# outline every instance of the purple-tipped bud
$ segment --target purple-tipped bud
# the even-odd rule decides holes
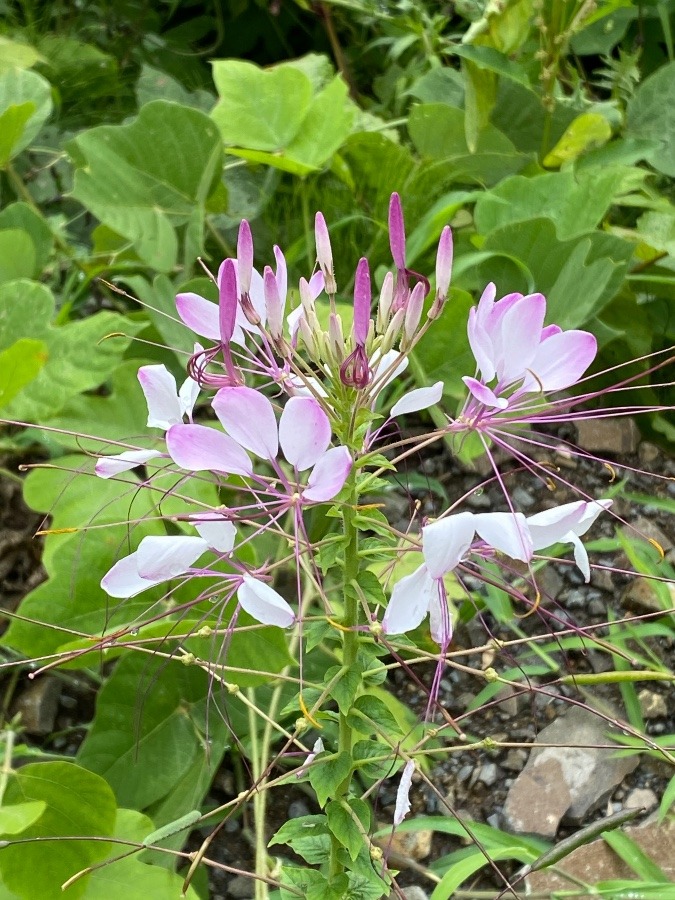
[[[364,346],[359,344],[353,352],[345,359],[340,368],[340,379],[344,385],[358,389],[364,389],[369,383],[372,377],[372,371],[370,368],[368,359]]]
[[[405,261],[405,232],[403,214],[400,197],[398,193],[395,192],[391,194],[389,209],[389,232],[390,244],[393,260],[399,271],[405,270],[406,266]]]
[[[221,266],[218,275],[219,299],[219,319],[221,340],[224,344],[228,344],[234,332],[237,309],[237,275],[233,259],[227,258]]]
[[[365,345],[368,335],[370,320],[371,298],[371,284],[368,260],[364,256],[358,263],[355,276],[353,333],[356,344]]]
[[[309,284],[305,278],[301,277],[299,280],[299,291],[301,303],[307,316],[315,312],[315,301]]]
[[[330,296],[334,295],[337,291],[337,287],[334,276],[332,251],[328,229],[322,212],[317,212],[315,216],[315,238],[317,257],[320,268],[324,275],[326,293]]]
[[[418,282],[413,289],[405,312],[404,329],[404,340],[406,343],[412,340],[419,324],[422,312],[425,294],[425,288],[423,282]]]
[[[253,265],[253,258],[254,254],[252,237],[250,227],[247,220],[242,220],[239,228],[237,244],[237,268],[239,283],[239,288],[242,295],[248,294],[250,290]]]
[[[394,280],[391,272],[387,272],[383,281],[380,293],[377,315],[377,330],[381,335],[386,329],[388,324],[392,306],[394,289]]]
[[[283,332],[283,308],[279,292],[278,283],[274,273],[270,266],[266,266],[263,274],[265,304],[267,316],[267,327],[271,337],[275,340],[280,340]]]
[[[449,226],[445,226],[442,231],[439,241],[436,262],[436,296],[444,300],[447,296],[450,284],[453,256],[453,241],[452,232]]]

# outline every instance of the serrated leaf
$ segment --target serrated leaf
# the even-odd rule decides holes
[[[0,407],[7,405],[18,393],[38,375],[48,358],[45,342],[28,339],[20,339],[10,347],[0,352]]]
[[[362,678],[362,670],[359,665],[355,664],[349,667],[343,666],[337,666],[329,668],[325,674],[325,682],[328,683],[339,674],[339,677],[333,685],[331,691],[331,698],[336,701],[342,714],[346,715],[352,704],[355,696],[361,684]]]
[[[364,694],[355,700],[349,718],[352,727],[357,731],[364,734],[380,733],[393,740],[398,739],[402,734],[398,723],[384,701],[372,694]]]
[[[22,839],[33,837],[86,836],[99,837],[113,834],[117,806],[111,789],[102,778],[72,763],[59,761],[29,764],[14,772],[9,781],[3,800],[8,806],[29,801],[44,803],[44,814],[21,833]],[[60,841],[29,843],[5,847],[0,854],[0,873],[6,886],[24,900],[55,900],[62,897],[61,885],[71,876],[107,855],[111,846],[105,842]],[[78,899],[84,895],[87,885],[87,877],[77,881],[70,889],[71,896]]]
[[[320,754],[316,761],[309,769],[309,780],[316,794],[320,807],[324,806],[329,798],[334,795],[337,789],[350,774],[352,767],[352,761],[349,753],[343,751],[333,757],[326,755]]]
[[[197,206],[203,207],[220,166],[222,152],[216,127],[205,114],[197,110],[164,101],[155,101],[142,107],[137,118],[128,125],[100,126],[81,133],[70,145],[76,167],[73,196],[94,213],[100,221],[133,242],[140,257],[158,271],[169,272],[177,262],[178,246],[175,228],[188,222]]]
[[[330,835],[325,815],[311,815],[296,818],[286,822],[269,841],[269,845],[283,844],[287,845],[307,862],[316,865],[322,864],[328,859],[330,852]]]

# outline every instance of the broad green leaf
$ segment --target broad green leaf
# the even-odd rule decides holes
[[[7,418],[44,422],[59,411],[75,395],[98,386],[115,370],[133,335],[140,331],[143,325],[115,313],[104,312],[57,327],[52,324],[55,306],[54,298],[47,287],[26,280],[18,280],[0,285],[0,350],[7,348],[21,337],[43,341],[47,348],[48,360],[36,378],[12,401],[7,411]],[[108,335],[120,333],[124,336],[118,336],[105,340]]]
[[[675,207],[672,206],[665,211],[650,211],[641,216],[637,224],[637,232],[643,241],[656,250],[663,251],[675,257]]]
[[[3,805],[0,809],[0,834],[5,835],[16,835],[23,831],[39,819],[46,809],[46,802],[38,800],[19,803],[11,805]]]
[[[568,162],[573,161],[586,152],[592,149],[603,146],[611,138],[612,130],[610,125],[606,118],[598,113],[589,112],[579,115],[569,126],[553,148],[548,152],[543,161],[544,166],[551,168],[557,168]]]
[[[192,705],[204,699],[207,691],[207,676],[200,670],[187,668],[176,661],[169,661],[140,654],[128,654],[120,660],[112,674],[99,692],[95,719],[78,753],[78,763],[104,777],[114,790],[119,804],[143,809],[165,797],[187,772],[199,753],[202,765],[206,764],[201,748],[202,740],[191,713]]]
[[[213,61],[213,77],[220,99],[211,114],[226,145],[268,152],[282,152],[297,135],[301,125],[310,108],[313,93],[311,80],[302,72],[292,66],[279,66],[264,70],[251,62],[230,59]]]
[[[171,101],[209,113],[217,100],[212,93],[202,90],[189,91],[177,80],[167,72],[143,63],[140,75],[136,84],[136,93],[139,107],[156,100],[162,100]]]
[[[43,78],[34,72],[26,69],[11,69],[0,74],[0,122],[2,137],[0,141],[0,166],[4,166],[6,162],[28,146],[38,134],[52,110],[51,89],[50,84]],[[5,119],[4,114],[12,109],[24,107],[24,112],[19,116],[23,121],[20,129],[17,133],[17,118],[13,121]],[[25,104],[32,105],[29,114],[25,115]],[[12,137],[11,142],[4,133],[6,129],[10,130]]]
[[[359,665],[355,664],[351,666],[335,666],[328,669],[325,674],[326,684],[339,675],[331,690],[331,696],[337,703],[341,713],[345,716],[350,708],[363,679],[363,668]]]
[[[37,274],[36,269],[36,252],[34,243],[30,235],[22,229],[13,228],[0,229],[0,282],[6,282],[24,278],[30,278]]]
[[[445,103],[452,107],[462,108],[464,100],[464,83],[461,73],[454,69],[446,67],[438,67],[432,69],[416,80],[406,92],[423,103]]]
[[[330,838],[326,815],[309,815],[292,819],[284,823],[281,827],[269,841],[269,846],[285,844],[310,864],[320,864],[327,861],[330,851]]]
[[[12,774],[2,802],[9,806],[28,801],[43,802],[46,808],[40,818],[21,832],[22,839],[32,837],[88,836],[95,837],[111,835],[115,824],[116,807],[112,791],[102,778],[69,761],[30,763]],[[61,885],[74,874],[106,856],[110,849],[108,842],[74,841],[31,843],[5,847],[0,854],[0,873],[6,886],[26,900],[55,900],[62,897]],[[87,876],[77,881],[68,891],[73,898],[84,896],[88,881]]]
[[[675,156],[672,149],[675,144],[675,60],[659,68],[640,85],[628,104],[627,110],[626,135],[640,139],[655,139],[658,143],[658,149],[649,152],[644,156],[650,164],[660,172],[671,177],[675,176]]]
[[[31,206],[23,202],[18,202],[7,205],[0,213],[0,229],[21,229],[29,235],[33,244],[34,261],[34,269],[28,273],[27,277],[39,278],[42,274],[50,256],[54,241],[52,233],[46,222]]]
[[[525,86],[529,86],[529,79],[525,69],[506,55],[493,47],[475,44],[464,43],[453,46],[452,50],[453,54],[458,55],[461,59],[471,61],[476,68],[484,69],[517,82]]]
[[[599,6],[596,13],[589,16],[587,25],[580,31],[572,36],[571,47],[576,55],[609,55],[611,50],[624,36],[629,24],[640,14],[637,7],[625,5],[625,0],[612,0]]]
[[[133,241],[139,256],[158,271],[170,271],[177,262],[178,246],[175,228],[188,223],[196,207],[203,208],[219,169],[222,153],[217,129],[208,117],[200,111],[164,101],[155,101],[142,107],[137,118],[128,125],[96,127],[82,133],[69,145],[76,168],[73,196],[94,213],[98,219],[119,234]]]
[[[476,152],[480,134],[488,125],[490,114],[496,100],[497,80],[495,73],[476,64],[470,59],[466,58],[462,60],[462,68],[465,78],[465,105],[464,128],[467,147],[472,154]]]
[[[199,896],[191,885],[184,895],[182,889],[184,877],[158,865],[149,865],[136,856],[131,856],[97,869],[89,878],[83,900],[112,900],[118,898],[125,900],[181,900],[184,896],[192,900],[199,900]],[[153,828],[153,823],[148,817],[133,809],[118,809],[115,826],[114,835],[118,840],[133,841],[143,841],[149,830]],[[127,850],[126,846],[113,844],[109,855],[111,859],[122,854]]]
[[[339,786],[348,776],[352,769],[352,760],[349,753],[343,751],[334,756],[320,754],[316,761],[309,769],[309,780],[316,794],[319,805],[323,807]]]
[[[41,56],[34,47],[28,44],[7,38],[4,35],[0,37],[0,73],[13,69],[29,69],[37,62],[41,60]]]
[[[330,801],[325,808],[330,831],[343,847],[344,846],[348,851],[353,862],[363,849],[365,840],[364,835],[369,835],[370,817],[370,812],[367,804],[363,801],[356,799],[351,799],[348,803],[349,809],[345,808],[340,801]]]
[[[0,352],[0,408],[8,404],[18,392],[35,378],[47,361],[47,349],[44,342],[30,339],[20,339],[10,347]]]
[[[28,122],[35,111],[35,105],[31,100],[20,104],[14,104],[0,113],[0,168],[4,168],[15,154],[19,152],[17,146],[21,140]]]
[[[363,694],[355,700],[348,718],[353,729],[364,734],[380,734],[392,740],[399,739],[401,735],[399,724],[388,707],[382,699],[371,694]],[[383,744],[383,751],[387,746]]]
[[[570,105],[557,103],[549,117],[537,92],[514,81],[502,78],[499,85],[497,99],[491,114],[491,122],[511,140],[515,147],[522,152],[539,154],[542,150],[542,143],[545,130],[549,128],[547,149],[556,143],[570,123],[580,111]]]

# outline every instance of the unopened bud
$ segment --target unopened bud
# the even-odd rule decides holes
[[[400,271],[405,269],[405,232],[403,215],[400,197],[398,193],[395,192],[391,194],[389,209],[389,219],[388,217],[390,246],[394,263]]]
[[[280,340],[283,332],[283,309],[278,287],[278,282],[271,267],[266,266],[263,275],[265,303],[267,318],[267,327],[271,337],[275,340]]]
[[[319,266],[324,275],[325,289],[329,296],[333,296],[337,291],[337,287],[334,276],[332,251],[329,234],[323,214],[317,211],[315,218],[315,241]]]
[[[378,333],[383,334],[387,327],[389,320],[393,300],[394,280],[392,272],[387,272],[384,279],[380,293],[377,315],[377,329]]]
[[[328,335],[330,344],[330,348],[337,363],[341,363],[345,355],[345,346],[341,318],[339,314],[335,313],[330,313],[329,318]]]
[[[371,286],[368,260],[364,257],[359,260],[355,276],[353,332],[354,338],[357,344],[364,345],[367,339],[370,319],[371,297]]]
[[[243,293],[239,299],[241,308],[247,320],[251,325],[256,326],[260,325],[261,321],[261,316],[255,308],[251,300],[249,293]]]
[[[439,241],[436,260],[436,296],[440,297],[444,300],[447,296],[450,284],[453,256],[453,241],[452,232],[449,226],[445,226],[442,231]]]
[[[382,356],[391,350],[398,338],[405,318],[405,309],[399,309],[394,314],[390,322],[384,335],[380,349]]]
[[[404,330],[404,340],[406,343],[412,340],[419,324],[423,308],[425,292],[423,282],[418,282],[413,289],[411,294],[405,311]]]
[[[307,318],[304,316],[299,319],[299,332],[306,347],[308,353],[313,359],[318,360],[319,356],[317,342],[316,344],[315,335],[308,323]]]
[[[305,311],[305,315],[308,316],[315,314],[315,301],[309,284],[305,278],[301,277],[299,281],[299,291],[301,303]]]
[[[219,320],[221,339],[223,343],[229,343],[234,331],[236,319],[237,305],[237,276],[234,261],[229,258],[224,261],[220,267],[218,275],[219,301]]]
[[[239,288],[242,295],[247,294],[250,292],[254,253],[252,237],[249,222],[245,219],[241,221],[238,234],[237,249],[237,272],[239,283]]]

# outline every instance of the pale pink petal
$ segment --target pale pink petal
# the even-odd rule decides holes
[[[499,397],[488,387],[481,382],[474,378],[469,376],[464,376],[462,379],[465,384],[474,398],[484,405],[490,408],[506,409],[509,404],[508,398]]]
[[[278,450],[278,432],[276,419],[273,407],[268,398],[258,391],[244,386],[238,387],[225,387],[218,391],[212,403],[213,409],[226,430],[235,441],[261,458],[270,460],[276,457]]]
[[[167,448],[171,457],[178,466],[189,471],[211,471],[237,475],[248,476],[252,475],[252,466],[250,458],[235,440],[209,427],[198,425],[174,425],[167,433]]]
[[[234,331],[238,309],[238,287],[236,265],[234,259],[228,258],[222,262],[218,272],[217,281],[219,289],[219,339],[226,343],[232,339]]]
[[[308,291],[312,299],[316,300],[325,288],[325,279],[323,271],[317,270],[310,279],[308,285]]]
[[[612,506],[613,502],[611,499],[604,499],[597,501],[590,501],[585,504],[585,508],[581,516],[578,526],[574,528],[575,535],[581,536],[587,532],[601,514]]]
[[[219,311],[218,305],[194,293],[189,292],[176,295],[176,306],[178,314],[187,327],[197,334],[215,341],[221,341]]]
[[[419,626],[427,614],[436,586],[424,564],[411,574],[403,577],[395,584],[382,621],[383,630],[385,634],[403,634]]]
[[[138,572],[141,578],[157,583],[183,575],[208,548],[208,544],[203,538],[194,536],[150,536],[144,538],[141,542],[136,553]]]
[[[279,439],[285,458],[299,471],[304,471],[315,464],[328,448],[331,438],[331,427],[329,419],[320,405],[314,398],[294,396],[287,401],[281,416],[279,426]]]
[[[122,472],[130,470],[151,460],[163,455],[161,451],[153,450],[135,450],[131,451],[125,451],[118,455],[99,458],[95,466],[95,474],[104,479],[110,478]]]
[[[325,502],[334,498],[342,488],[351,470],[352,460],[348,449],[342,445],[327,450],[319,459],[310,473],[307,485],[302,494],[302,502]]]
[[[296,338],[300,323],[300,319],[304,317],[304,308],[300,305],[289,313],[286,319],[291,340]]]
[[[241,292],[249,292],[250,288],[253,263],[254,252],[252,236],[248,220],[242,219],[240,225],[238,233],[237,250],[238,272],[240,287]]]
[[[446,225],[443,229],[440,236],[437,253],[435,275],[436,273],[436,294],[441,297],[446,297],[450,286],[453,255],[453,238],[450,226]]]
[[[262,624],[287,628],[294,624],[295,616],[292,609],[280,594],[267,584],[249,576],[244,576],[243,581],[237,592],[238,601],[242,608],[251,616]]]
[[[178,393],[181,411],[181,422],[183,415],[187,415],[191,421],[194,406],[199,395],[200,389],[199,383],[192,378],[188,377],[181,386]],[[200,347],[197,353],[204,349]]]
[[[531,364],[540,342],[546,308],[546,300],[542,294],[533,294],[521,298],[509,309],[503,317],[500,330],[500,355],[496,367],[499,380],[508,384],[524,375]]]
[[[402,773],[401,778],[397,792],[393,823],[396,827],[401,824],[411,808],[409,796],[412,783],[412,778],[415,768],[414,760],[410,759],[405,765]]]
[[[287,293],[287,266],[284,254],[278,246],[274,245],[273,250],[277,264],[276,271],[276,277],[277,287],[282,307],[282,313],[285,305]]]
[[[138,371],[138,378],[145,396],[148,409],[147,426],[160,428],[166,430],[173,425],[182,422],[183,414],[174,376],[162,365],[142,366]]]
[[[593,361],[597,352],[597,341],[593,334],[583,331],[572,330],[551,335],[539,347],[529,366],[530,370],[523,385],[524,390],[545,392],[565,389],[576,383]]]
[[[473,307],[469,312],[467,332],[470,347],[476,362],[478,370],[485,381],[491,381],[495,375],[495,353],[491,338],[486,330],[480,322],[479,312]]]
[[[482,328],[486,328],[491,317],[495,302],[496,294],[496,285],[491,282],[484,289],[477,305],[476,310],[477,324]]]
[[[470,546],[475,534],[474,517],[472,513],[460,513],[437,521],[422,528],[424,560],[432,578],[441,578],[457,566]]]
[[[533,550],[532,540],[526,519],[522,513],[500,512],[496,513],[483,513],[474,515],[474,524],[477,533],[489,546],[504,553],[512,558],[527,562],[532,558]]]
[[[362,257],[358,263],[355,276],[354,297],[353,331],[354,339],[357,344],[365,345],[367,339],[370,322],[371,302],[371,285],[369,265],[367,258]]]
[[[391,194],[388,221],[390,246],[393,259],[398,269],[401,270],[405,269],[405,229],[401,202],[399,194],[395,192]]]
[[[165,579],[155,582],[144,579],[138,574],[137,553],[133,553],[120,560],[106,573],[101,582],[102,589],[110,596],[116,598],[130,598],[145,590],[154,586]]]
[[[390,412],[390,417],[411,413],[426,409],[439,402],[443,393],[444,382],[439,381],[432,386],[413,390],[408,392],[395,403]]]
[[[543,327],[541,334],[541,342],[543,342],[554,335],[561,333],[562,329],[558,325],[553,324]]]
[[[310,376],[303,379],[294,375],[289,375],[285,382],[289,395],[301,397],[327,397],[328,395],[326,390],[319,380],[315,376]]]
[[[236,536],[236,528],[233,523],[226,519],[222,518],[208,518],[197,515],[190,518],[194,521],[195,528],[202,539],[207,542],[209,548],[220,553],[228,553],[233,550]]]

